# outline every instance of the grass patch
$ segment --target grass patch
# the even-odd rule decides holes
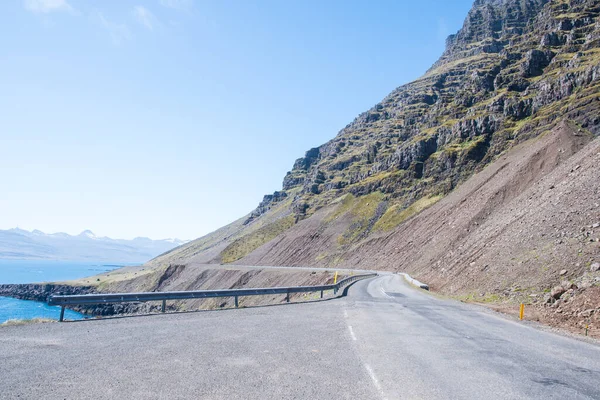
[[[355,217],[355,222],[367,218],[371,218],[374,214],[379,204],[383,199],[383,194],[380,192],[373,192],[373,193],[363,196],[357,199],[354,206],[350,210],[351,214]]]
[[[500,57],[496,55],[488,53],[483,53],[476,55],[451,61],[441,65],[438,67],[427,72],[423,78],[441,74],[449,70],[454,69],[463,69],[470,64],[477,62],[480,62],[484,60],[490,62],[495,61]]]
[[[317,261],[317,262],[322,260],[326,258],[327,258],[328,255],[325,253],[321,253],[315,257],[315,261]]]
[[[478,136],[479,137],[459,143],[454,143],[447,146],[445,150],[450,153],[467,153],[474,149],[481,143],[486,140],[484,136]]]
[[[411,217],[417,214],[436,203],[444,196],[438,195],[436,196],[429,196],[421,198],[413,203],[407,208],[403,209],[398,205],[391,206],[381,218],[377,222],[374,226],[374,230],[379,231],[390,231]]]
[[[49,323],[56,322],[55,320],[44,318],[34,318],[32,319],[11,319],[6,321],[1,324],[0,325],[1,326],[19,326],[32,324],[37,323]]]
[[[280,219],[253,232],[237,239],[224,249],[221,253],[221,258],[223,263],[231,263],[244,257],[259,247],[265,244],[281,234],[290,228],[295,224],[295,220],[294,216],[289,216]]]
[[[339,199],[335,199],[333,203],[339,203],[339,204],[332,213],[325,218],[323,222],[330,222],[336,219],[340,216],[348,212],[354,203],[355,197],[351,194],[346,194]]]
[[[337,241],[339,245],[349,244],[369,232],[373,225],[373,220],[380,203],[383,201],[384,195],[380,192],[373,192],[373,193],[354,199],[348,211],[353,217],[352,223],[343,235],[339,236]]]
[[[496,304],[500,303],[505,302],[505,299],[501,296],[497,294],[493,293],[485,294],[483,296],[475,293],[471,293],[465,295],[451,296],[456,300],[464,302],[470,302],[488,304]]]

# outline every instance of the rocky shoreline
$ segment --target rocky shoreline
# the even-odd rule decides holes
[[[95,287],[91,286],[78,286],[49,283],[41,283],[37,284],[0,284],[0,296],[16,298],[16,299],[37,301],[47,303],[51,295],[78,295],[98,293]],[[72,310],[90,316],[108,316],[120,314],[126,314],[147,313],[159,308],[159,306],[147,303],[128,303],[126,304],[99,304],[75,306],[67,307]]]
[[[47,302],[50,296],[59,294],[66,295],[73,295],[97,293],[94,287],[90,286],[77,286],[49,283],[34,283],[32,284],[0,284],[0,296],[10,297],[25,300],[32,300],[42,302]]]

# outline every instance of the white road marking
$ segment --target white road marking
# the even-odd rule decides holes
[[[384,393],[380,383],[374,372],[371,367],[367,364],[364,364],[365,367],[370,377],[379,393],[382,397],[383,400],[387,400]]]
[[[347,310],[344,310],[344,317],[347,318],[348,318],[348,315]]]
[[[351,325],[348,325],[348,328],[351,336],[354,341],[358,340],[357,339],[355,335]]]
[[[392,296],[390,296],[385,292],[383,288],[380,288],[381,291],[383,295],[389,298],[392,298]]]

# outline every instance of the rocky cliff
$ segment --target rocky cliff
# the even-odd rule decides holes
[[[575,121],[597,134],[599,118],[597,114],[598,44],[597,1],[532,1],[509,0],[505,1],[476,1],[462,29],[448,39],[447,49],[439,60],[421,79],[397,89],[370,110],[360,115],[331,141],[307,152],[305,157],[297,161],[284,180],[283,191],[293,197],[292,208],[298,219],[305,218],[345,193],[359,196],[379,191],[402,209],[424,196],[447,194],[476,170],[516,143],[544,132],[560,117]]]

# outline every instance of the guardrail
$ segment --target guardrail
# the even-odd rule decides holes
[[[244,296],[250,296],[280,294],[286,294],[286,301],[290,303],[290,294],[294,293],[315,292],[321,292],[321,298],[323,298],[323,292],[329,290],[333,290],[335,295],[343,287],[358,280],[369,278],[377,276],[377,273],[351,276],[331,285],[286,287],[264,288],[236,289],[218,290],[184,291],[154,292],[126,293],[100,294],[72,295],[52,295],[48,301],[49,305],[61,306],[61,311],[59,321],[63,322],[65,307],[69,305],[79,305],[113,303],[137,302],[162,301],[161,311],[165,313],[167,300],[197,299],[223,297],[235,297],[235,308],[239,306],[239,297]]]

